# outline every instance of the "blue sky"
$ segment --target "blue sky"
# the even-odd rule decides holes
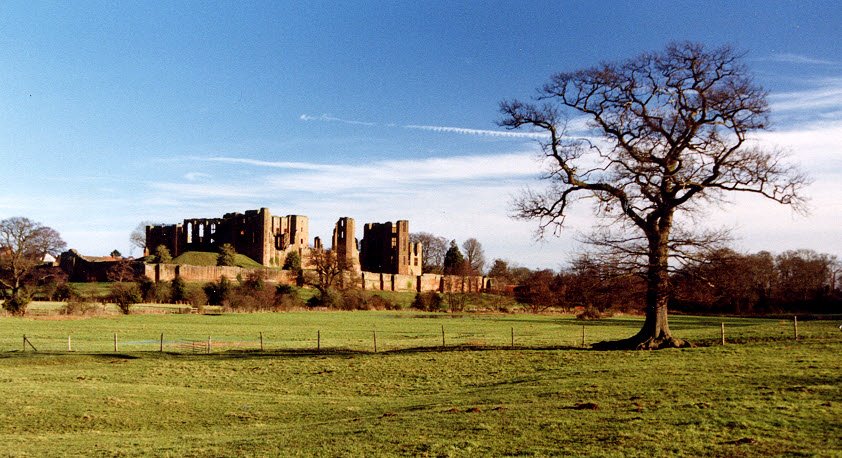
[[[209,217],[266,206],[276,214],[305,214],[311,218],[311,235],[327,239],[337,218],[348,215],[363,223],[409,218],[411,231],[427,231],[460,241],[474,236],[484,244],[488,258],[502,257],[530,267],[559,267],[580,249],[573,238],[594,223],[588,204],[575,208],[562,235],[536,244],[533,237],[534,223],[510,220],[507,215],[510,196],[527,185],[539,186],[535,138],[504,133],[496,125],[500,100],[528,97],[555,72],[573,70],[658,49],[673,40],[695,40],[714,46],[729,43],[746,52],[746,62],[770,95],[774,129],[757,137],[762,143],[787,149],[813,178],[811,215],[802,216],[753,196],[737,196],[705,217],[708,224],[735,226],[736,248],[752,251],[809,248],[842,256],[842,185],[842,5],[837,2],[681,2],[261,2],[8,2],[0,4],[0,218],[26,216],[58,229],[70,246],[93,256],[116,249],[129,254],[128,235],[140,220],[174,223],[188,217]]]

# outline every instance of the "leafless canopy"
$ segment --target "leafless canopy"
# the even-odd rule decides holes
[[[146,247],[146,226],[153,226],[158,224],[151,221],[146,220],[139,223],[130,234],[129,239],[132,249],[136,248],[141,249],[141,254]]]
[[[337,279],[339,279],[343,273],[343,268],[337,258],[335,251],[330,249],[314,248],[311,252],[310,262],[316,274],[316,279],[312,283],[323,293],[332,287]]]
[[[57,256],[66,247],[66,243],[62,240],[58,232],[51,228],[24,217],[14,217],[0,221],[0,289],[9,289],[14,296],[23,286],[28,276],[37,265],[41,264],[47,254]]]
[[[768,108],[765,91],[754,83],[736,53],[728,46],[707,51],[701,44],[679,43],[668,46],[665,51],[645,54],[618,64],[607,64],[571,73],[558,73],[539,92],[536,102],[506,101],[501,104],[502,126],[513,128],[528,126],[545,130],[550,138],[541,145],[550,165],[545,177],[551,184],[546,192],[526,191],[514,204],[516,217],[539,220],[542,234],[547,228],[560,229],[569,204],[581,196],[595,197],[601,214],[621,213],[641,229],[653,228],[693,198],[715,198],[720,191],[749,191],[802,210],[804,202],[800,193],[807,179],[785,161],[780,151],[767,151],[747,143],[749,133],[767,127]],[[590,138],[567,137],[566,121],[570,115],[587,117],[592,134]]]
[[[470,238],[464,241],[462,247],[465,251],[465,259],[473,275],[482,275],[485,264],[485,253],[481,243],[475,238]]]
[[[446,238],[427,232],[410,233],[410,243],[421,243],[423,248],[423,255],[422,260],[424,273],[441,273],[443,268],[443,263],[445,254],[448,248],[448,241]]]

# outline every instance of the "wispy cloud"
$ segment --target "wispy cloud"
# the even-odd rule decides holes
[[[808,82],[813,87],[803,90],[773,94],[769,95],[772,111],[776,112],[804,111],[811,115],[811,119],[815,117],[815,110],[833,109],[834,110],[842,110],[842,78],[823,78]]]
[[[314,116],[306,114],[299,115],[299,120],[308,121],[337,122],[340,123],[356,125],[375,126],[377,125],[377,123],[352,120],[344,119],[323,114],[319,116]]]
[[[184,178],[189,181],[198,181],[213,177],[209,174],[198,172],[189,172],[185,174],[184,173]]]
[[[303,170],[330,170],[336,168],[336,166],[325,164],[298,162],[282,161],[269,161],[245,158],[241,158],[220,156],[221,157],[211,157],[207,158],[199,157],[191,157],[191,160],[226,163],[229,164],[237,164],[280,169]]]
[[[442,133],[449,133],[465,135],[510,138],[524,138],[543,139],[547,138],[547,134],[539,132],[525,132],[477,129],[460,127],[446,126],[422,125],[408,124],[410,125],[401,125],[392,123],[386,124],[382,124],[344,119],[326,115],[314,116],[306,114],[301,114],[298,119],[305,121],[337,122],[341,123],[358,125],[373,126],[398,127],[409,129],[420,130]]]
[[[548,134],[539,132],[525,132],[507,131],[489,130],[455,127],[423,125],[403,125],[404,128],[430,131],[442,133],[453,133],[467,135],[501,137],[514,138],[525,138],[546,139]]]
[[[756,60],[762,60],[783,63],[804,65],[802,64],[811,65],[823,65],[825,66],[842,65],[842,62],[818,58],[790,53],[782,53],[778,54],[775,54],[765,58],[761,58]]]
[[[351,195],[360,196],[373,193],[396,196],[416,193],[419,189],[436,188],[453,185],[463,187],[489,186],[494,183],[521,182],[537,177],[539,170],[534,151],[481,156],[461,156],[381,161],[359,164],[333,164],[276,162],[244,158],[216,157],[196,160],[248,166],[264,170],[264,174],[258,171],[247,174],[248,178],[234,177],[212,183],[177,182],[165,181],[149,183],[151,189],[161,194],[160,198],[167,199],[177,195],[179,200],[228,199],[259,198],[267,196],[296,194],[330,196],[342,195],[345,200]],[[278,169],[284,169],[284,174],[273,173]]]

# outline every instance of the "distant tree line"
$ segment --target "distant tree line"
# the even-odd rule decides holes
[[[842,267],[835,256],[804,249],[787,251],[777,255],[764,251],[753,253],[741,253],[724,247],[711,252],[682,267],[673,270],[671,277],[673,292],[671,309],[688,313],[738,314],[811,313],[839,313],[842,309]],[[508,261],[496,259],[488,274],[494,279],[498,292],[513,294],[518,300],[537,312],[551,308],[566,310],[577,308],[594,309],[598,311],[640,311],[645,309],[645,279],[635,272],[605,263],[588,254],[577,258],[567,267],[557,272],[549,269],[535,270],[509,265]]]
[[[773,256],[768,250],[750,254],[739,253],[729,249],[721,249],[713,252],[703,260],[679,270],[674,276],[675,290],[673,309],[698,312],[747,314],[795,311],[822,313],[842,312],[842,291],[839,287],[840,265],[835,256],[804,249],[788,251]]]

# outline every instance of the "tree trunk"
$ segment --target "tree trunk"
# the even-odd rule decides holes
[[[672,214],[660,218],[657,229],[648,235],[649,245],[649,251],[647,273],[646,318],[642,329],[633,337],[629,339],[636,349],[655,349],[665,347],[681,347],[687,345],[684,341],[674,338],[671,334],[668,322],[668,306],[670,294],[669,262],[669,242],[672,220]]]
[[[633,337],[618,341],[600,342],[592,347],[600,349],[643,349],[676,348],[690,346],[686,341],[672,337],[668,322],[668,305],[670,296],[669,259],[669,243],[672,215],[660,218],[657,228],[646,231],[649,244],[646,278],[647,287],[646,296],[646,315],[644,324],[640,331]]]

